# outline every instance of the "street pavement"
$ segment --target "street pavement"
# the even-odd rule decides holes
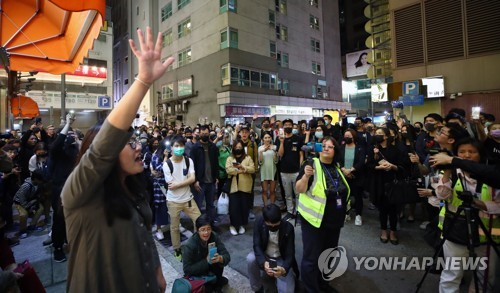
[[[378,211],[367,209],[368,202],[366,198],[362,226],[354,226],[354,218],[346,224],[341,233],[339,245],[346,248],[349,264],[347,271],[341,276],[332,281],[331,285],[341,292],[415,292],[417,284],[425,272],[421,270],[368,270],[363,267],[359,270],[355,270],[355,263],[352,257],[378,257],[382,256],[407,257],[432,257],[433,251],[423,240],[424,231],[419,228],[419,209],[417,205],[417,217],[415,223],[409,223],[403,219],[398,234],[400,244],[381,243],[379,239],[380,233],[378,221]],[[42,242],[48,238],[48,230],[36,233],[25,239],[21,239],[21,243],[13,248],[18,264],[28,258],[31,262],[48,292],[65,292],[67,269],[67,262],[57,263],[52,260],[52,247],[43,247]],[[231,255],[231,262],[223,273],[230,281],[224,292],[251,292],[248,277],[246,262],[246,256],[252,249],[253,221],[250,222],[244,235],[232,236],[229,232],[229,223],[228,216],[219,216],[218,226],[222,238]],[[157,241],[158,249],[164,274],[168,285],[167,292],[171,292],[171,287],[174,279],[182,276],[182,264],[173,256],[171,247],[166,246]],[[438,292],[439,275],[429,274],[422,287],[420,292]],[[296,225],[295,231],[296,257],[300,268],[300,263],[302,256],[302,238],[300,225]],[[258,216],[262,207],[260,188],[256,187],[255,210]],[[192,228],[192,223],[187,219],[182,219],[183,227]],[[187,239],[192,233],[188,230],[185,234]],[[465,285],[460,292],[466,292]],[[301,292],[298,285],[296,292]]]

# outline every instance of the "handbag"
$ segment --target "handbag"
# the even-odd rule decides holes
[[[452,226],[451,223],[454,217],[455,217],[455,213],[450,212],[447,208],[445,215],[445,218],[443,224],[443,236],[448,240],[455,243],[468,246],[468,229],[467,222],[465,216],[459,215]],[[472,217],[471,222],[472,240],[474,246],[479,246],[480,244],[478,227],[478,223],[474,222],[476,221]]]
[[[196,279],[188,277],[185,277],[181,278],[175,279],[172,287],[172,293],[204,293],[205,291],[205,285],[206,281],[202,279]]]
[[[228,177],[226,180],[226,181],[222,187],[221,190],[224,193],[229,194],[231,189],[232,177]]]
[[[36,293],[44,293],[46,292],[36,272],[28,260],[23,261],[25,262],[18,264],[18,267],[13,271],[24,275],[18,281],[18,285],[21,291],[21,292]]]
[[[384,187],[386,198],[388,203],[394,205],[400,205],[419,202],[420,198],[417,191],[417,182],[415,182],[409,178],[399,179],[395,177],[394,180],[385,184]]]
[[[218,200],[217,205],[217,213],[220,215],[227,215],[229,212],[229,197],[226,192],[222,192]]]

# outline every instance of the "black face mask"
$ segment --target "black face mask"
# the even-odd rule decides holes
[[[192,136],[185,136],[186,139],[192,139],[194,137]]]
[[[367,128],[366,126],[366,131],[369,132],[371,132],[373,129],[373,127],[369,126]]]
[[[235,155],[239,156],[243,154],[243,149],[235,149],[234,152]]]
[[[213,134],[214,135],[210,135],[210,140],[213,141],[217,138],[217,135]]]
[[[375,134],[374,139],[376,143],[380,143],[384,141],[384,135],[376,135]]]
[[[394,142],[395,141],[395,137],[394,136],[390,136],[387,138],[387,142],[390,143]]]
[[[427,131],[432,132],[436,130],[435,124],[433,123],[426,123],[424,126]]]
[[[263,124],[262,123],[262,127],[267,129],[269,126],[269,124],[267,123]]]
[[[162,137],[166,137],[167,135],[167,131],[161,131],[161,133]]]
[[[266,226],[268,227],[269,231],[274,232],[278,231],[279,230],[279,226],[280,225],[276,226],[270,227],[272,226]]]
[[[200,138],[202,142],[208,142],[209,140],[209,135],[201,135]]]
[[[293,128],[287,127],[288,128],[284,128],[284,132],[288,134],[291,134],[293,130]]]
[[[345,138],[344,140],[346,144],[351,144],[353,142],[353,138]]]
[[[404,139],[409,139],[410,138],[408,134],[409,133],[401,133],[401,137]]]

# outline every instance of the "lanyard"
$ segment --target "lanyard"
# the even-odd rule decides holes
[[[333,182],[334,191],[338,192],[339,184],[339,177],[337,172],[337,176],[336,180],[334,180],[330,172],[329,172],[327,167],[322,163],[321,164],[322,166],[325,171],[328,175],[331,180],[332,184]],[[326,185],[325,188],[326,190]]]

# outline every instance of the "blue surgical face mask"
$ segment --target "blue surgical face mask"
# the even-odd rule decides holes
[[[315,132],[315,137],[319,139],[323,138],[323,132]]]
[[[293,129],[292,132],[292,134],[296,134],[295,135],[299,134],[299,130],[297,129]]]
[[[184,147],[174,147],[173,150],[173,154],[176,156],[183,156],[184,152]]]

